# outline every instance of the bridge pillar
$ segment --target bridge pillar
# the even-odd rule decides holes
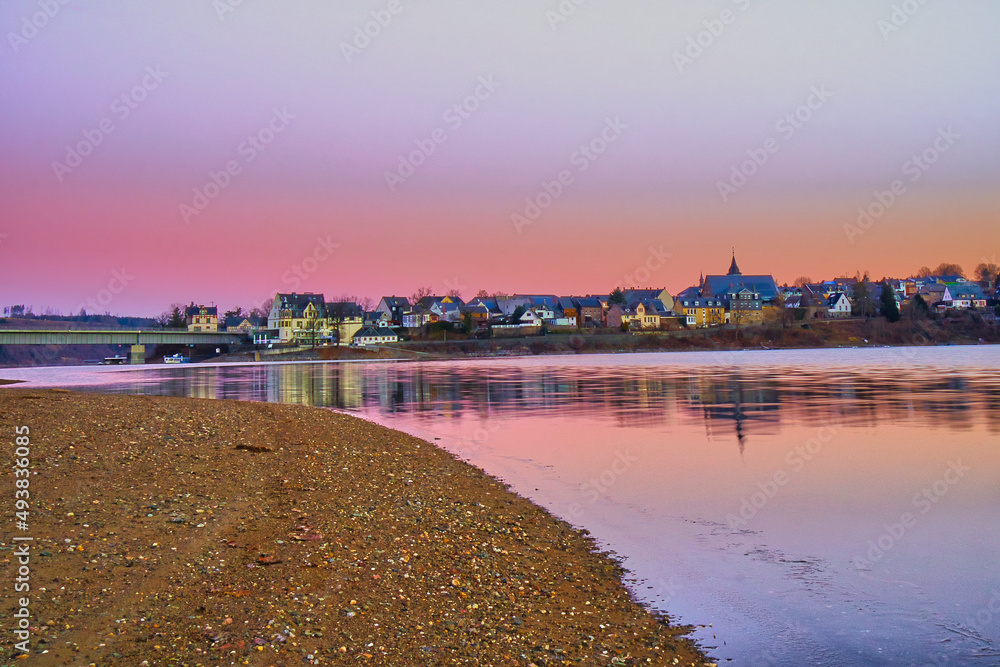
[[[140,344],[131,345],[130,354],[130,364],[145,364],[145,346]]]

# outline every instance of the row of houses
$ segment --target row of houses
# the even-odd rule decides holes
[[[323,293],[276,293],[266,321],[255,317],[226,318],[220,327],[216,306],[191,305],[186,312],[188,328],[194,331],[215,331],[221,328],[252,334],[256,341],[325,345],[368,345],[396,342],[398,328],[417,330],[440,322],[463,326],[468,332],[527,333],[549,328],[613,327],[630,330],[758,324],[788,308],[798,311],[801,318],[843,318],[859,313],[861,293],[866,293],[872,304],[881,301],[882,283],[865,283],[865,290],[859,290],[858,280],[844,278],[791,287],[778,285],[771,274],[742,274],[734,253],[727,273],[700,277],[698,283],[673,296],[664,288],[625,289],[606,295],[562,296],[547,294],[478,296],[467,302],[457,295],[421,296],[412,303],[407,297],[384,296],[370,313],[353,301],[326,302]],[[982,288],[960,276],[931,276],[886,281],[900,309],[919,295],[931,307],[941,311],[987,308],[987,297]]]
[[[898,308],[902,309],[919,296],[928,307],[939,312],[986,309],[992,296],[988,296],[983,287],[959,275],[886,280]],[[858,310],[858,281],[854,279],[839,279],[781,289],[784,307],[806,310],[809,317],[847,317]],[[882,283],[866,283],[865,290],[871,303],[879,304],[882,300]]]

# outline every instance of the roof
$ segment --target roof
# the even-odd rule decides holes
[[[929,276],[928,275],[927,280],[933,280],[941,284],[951,284],[966,283],[967,279],[963,276],[956,274],[951,275]]]
[[[471,306],[476,305],[481,305],[496,313],[503,312],[499,305],[496,297],[492,296],[488,296],[486,297],[477,297],[469,301],[467,304]]]
[[[353,337],[356,338],[375,337],[396,336],[396,332],[389,328],[383,327],[364,326],[355,333]]]
[[[186,315],[190,316],[204,314],[217,316],[217,306],[207,306],[199,305],[197,306],[190,306],[186,308]]]
[[[661,299],[644,299],[640,302],[646,307],[647,312],[653,312],[662,316],[669,314],[670,310],[666,306]]]
[[[576,309],[577,305],[573,302],[575,301],[570,297],[558,297],[558,304],[560,308],[564,311],[568,309]]]
[[[760,295],[761,299],[767,301],[776,298],[778,293],[778,288],[772,275],[728,275],[724,276],[710,275],[706,276],[702,296],[715,296],[737,292],[740,288],[745,288]]]
[[[405,307],[409,307],[410,303],[406,297],[383,296],[381,300],[385,302],[388,306],[392,308]]]
[[[970,284],[963,284],[961,285],[948,287],[949,292],[953,299],[957,298],[964,299],[970,299],[981,300],[986,298],[984,292],[978,285]]]
[[[701,285],[697,286],[692,286],[687,288],[683,290],[675,296],[675,299],[686,299],[699,298],[701,293]]]
[[[632,301],[636,299],[649,299],[658,298],[665,291],[665,288],[660,288],[656,289],[652,288],[641,288],[639,289],[625,289],[624,293],[627,301]]]
[[[842,297],[846,298],[846,294],[842,292],[837,292],[830,295],[827,299],[827,305],[830,307],[836,306]]]
[[[742,275],[736,261],[735,256],[735,251],[733,254],[731,264],[727,275],[732,276],[737,276]]]
[[[601,301],[596,297],[586,296],[588,297],[580,297],[574,298],[575,303],[577,304],[579,308],[602,308]]]
[[[325,304],[327,317],[355,317],[364,318],[364,312],[361,306],[353,302],[329,302]]]
[[[521,295],[528,299],[533,306],[545,306],[551,309],[556,307],[559,302],[559,297],[552,295]]]
[[[723,301],[718,298],[688,297],[689,298],[678,299],[683,307],[723,307]]]
[[[323,311],[325,300],[323,293],[305,293],[301,294],[292,292],[294,293],[277,293],[272,307],[281,310],[291,310],[294,312],[302,312],[311,303],[318,310]]]

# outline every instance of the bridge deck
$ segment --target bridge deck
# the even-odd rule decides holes
[[[158,344],[238,344],[248,340],[248,336],[242,333],[210,332],[192,332],[180,330],[0,330],[0,345],[63,345],[86,344],[118,344],[135,345]]]

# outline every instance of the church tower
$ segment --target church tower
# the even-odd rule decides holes
[[[735,248],[733,248],[732,262],[727,275],[732,276],[738,276],[742,275],[735,258]]]

